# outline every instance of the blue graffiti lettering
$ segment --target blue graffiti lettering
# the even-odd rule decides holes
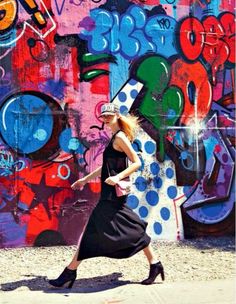
[[[163,55],[167,57],[177,54],[176,47],[175,49],[174,42],[174,31],[176,24],[176,20],[168,16],[163,15],[159,15],[153,17],[148,20],[145,30],[145,33],[150,37],[157,48],[157,53]]]
[[[95,9],[91,11],[91,17],[93,20],[95,25],[93,29],[89,30],[84,30],[80,35],[81,38],[88,41],[88,46],[90,51],[96,53],[108,52],[114,54],[120,53],[125,58],[130,59],[144,54],[148,51],[157,52],[161,54],[170,56],[176,54],[176,50],[174,46],[174,32],[176,21],[171,17],[164,15],[160,15],[149,18],[147,18],[145,10],[142,8],[134,5],[129,8],[125,14],[121,15],[116,12],[110,12],[103,9]]]
[[[14,161],[13,157],[9,152],[5,151],[0,151],[0,176],[8,176],[14,174],[12,173],[16,171],[18,172],[22,170],[26,167],[25,162],[22,160],[20,160]]]

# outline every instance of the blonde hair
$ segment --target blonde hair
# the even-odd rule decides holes
[[[136,136],[137,131],[139,127],[139,122],[138,117],[132,115],[122,116],[124,115],[119,115],[118,119],[118,123],[120,128],[126,135],[131,142],[133,142]]]

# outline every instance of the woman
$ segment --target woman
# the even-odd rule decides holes
[[[147,223],[141,220],[126,204],[126,195],[117,198],[114,185],[121,180],[129,176],[140,167],[140,159],[132,147],[131,143],[134,139],[134,132],[138,125],[136,117],[125,117],[120,114],[116,105],[107,103],[101,107],[101,117],[105,125],[111,129],[113,135],[103,154],[103,165],[84,177],[78,180],[71,186],[73,190],[81,188],[89,181],[100,176],[102,185],[100,199],[92,213],[89,220],[77,251],[71,262],[57,279],[53,280],[48,280],[50,284],[56,287],[60,287],[69,282],[68,288],[71,288],[76,278],[76,272],[81,261],[92,257],[103,256],[120,259],[130,257],[142,249],[146,256],[150,265],[150,270],[148,278],[140,283],[147,285],[152,284],[160,273],[163,281],[164,279],[164,270],[161,262],[155,259],[152,248],[150,244],[150,237],[145,233]],[[127,157],[131,164],[127,165]]]

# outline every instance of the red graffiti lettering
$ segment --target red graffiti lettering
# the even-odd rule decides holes
[[[183,58],[188,61],[196,61],[200,56],[211,66],[212,72],[212,83],[216,85],[216,72],[223,67],[224,63],[235,64],[235,31],[234,14],[227,12],[221,14],[218,19],[214,16],[209,16],[201,21],[194,17],[190,17],[181,21],[179,29],[179,35],[177,39],[177,42],[182,52]]]
[[[207,72],[203,66],[200,62],[193,63],[189,63],[185,62],[181,59],[177,59],[172,65],[172,70],[171,83],[179,87],[183,91],[185,101],[184,108],[180,121],[181,124],[189,125],[193,125],[196,120],[199,122],[207,115],[209,111],[211,106],[212,96],[212,90],[208,77]]]
[[[205,30],[206,35],[205,36],[204,48],[202,52],[203,58],[210,64],[212,72],[212,81],[215,86],[216,82],[216,72],[218,71],[219,67],[224,65],[223,64],[226,62],[229,55],[229,48],[228,46],[222,39],[224,35],[224,30],[222,26],[218,20],[213,16],[209,16],[203,21],[203,25]]]
[[[228,61],[230,64],[234,64],[235,62],[235,29],[234,14],[227,12],[222,14],[219,17],[219,19],[223,27],[225,33],[224,40],[227,44],[229,48],[229,52]]]
[[[183,53],[183,55],[185,59],[193,61],[197,59],[200,55],[202,51],[204,40],[204,30],[203,26],[197,18],[191,17],[182,21],[180,28],[179,44]]]

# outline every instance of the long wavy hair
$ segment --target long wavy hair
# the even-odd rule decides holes
[[[126,135],[131,142],[133,142],[136,136],[137,131],[139,127],[139,122],[138,117],[137,117],[133,115],[129,115],[125,116],[120,114],[119,113],[118,122],[120,128]]]

